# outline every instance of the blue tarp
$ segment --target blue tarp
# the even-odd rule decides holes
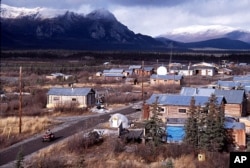
[[[175,142],[182,142],[185,135],[185,133],[184,126],[167,126],[166,132],[167,134],[167,141],[168,143]]]

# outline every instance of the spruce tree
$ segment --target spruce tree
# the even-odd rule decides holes
[[[163,122],[159,117],[161,109],[160,108],[158,105],[158,98],[157,96],[156,101],[153,106],[152,113],[152,117],[151,115],[150,121],[149,119],[145,125],[145,137],[153,146],[157,146],[161,144],[162,142],[162,138],[165,134],[165,132],[163,128],[162,129],[163,123]]]
[[[221,151],[224,145],[226,138],[226,134],[224,126],[224,108],[218,104],[216,96],[213,94],[212,94],[207,104],[205,112],[207,112],[204,128],[204,130],[201,136],[203,141],[202,144],[202,148],[209,151]]]
[[[185,135],[184,142],[191,145],[195,148],[199,147],[198,146],[198,120],[197,107],[195,105],[195,100],[193,96],[190,103],[190,106],[187,114],[188,116],[188,118],[185,125]]]

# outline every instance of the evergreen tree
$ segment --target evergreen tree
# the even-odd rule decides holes
[[[158,105],[158,98],[157,96],[156,101],[153,106],[152,113],[152,117],[151,115],[150,121],[149,119],[145,125],[145,137],[153,146],[157,146],[161,144],[162,143],[162,139],[165,134],[166,136],[164,129],[162,128],[163,124],[163,122],[159,117],[161,109],[160,108]]]
[[[225,121],[224,112],[224,104],[220,106],[221,105],[218,105],[217,99],[215,95],[211,95],[211,96],[205,107],[201,108],[200,106],[195,106],[195,101],[193,97],[191,100],[190,105],[188,113],[188,117],[187,121],[185,125],[185,129],[186,133],[184,141],[189,144],[193,146],[196,149],[200,150],[217,151],[221,151],[226,143],[227,135],[224,126],[224,119]]]
[[[201,135],[202,137],[202,148],[209,151],[221,151],[224,145],[226,138],[226,134],[224,126],[224,108],[218,104],[216,96],[213,93],[210,98],[205,109],[205,113],[206,111],[207,113],[205,121],[204,130]]]
[[[193,96],[190,103],[190,105],[187,115],[188,113],[188,118],[185,125],[185,133],[184,142],[191,145],[195,148],[199,147],[198,146],[198,118],[197,107],[195,105],[195,100]]]

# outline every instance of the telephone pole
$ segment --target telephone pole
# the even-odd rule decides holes
[[[22,67],[20,67],[19,80],[19,89],[20,93],[19,94],[19,134],[21,134],[22,130],[21,126],[22,128]]]
[[[142,99],[144,105],[144,83],[143,85],[144,81],[143,83],[144,75],[144,61],[142,61],[142,73],[141,77],[142,87]]]

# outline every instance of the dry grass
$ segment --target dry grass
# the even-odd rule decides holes
[[[114,168],[139,168],[143,167],[148,168],[160,168],[167,167],[169,160],[171,160],[174,167],[183,168],[209,167],[221,167],[225,167],[224,163],[219,164],[219,160],[217,164],[211,162],[210,156],[206,161],[199,163],[197,159],[193,153],[185,154],[180,154],[176,158],[176,154],[170,153],[175,155],[171,156],[167,156],[164,153],[166,149],[161,151],[154,159],[149,162],[139,155],[137,154],[137,150],[143,150],[141,148],[145,148],[146,146],[139,144],[126,144],[125,147],[134,147],[135,151],[131,151],[123,150],[117,152],[115,149],[115,141],[117,141],[116,137],[104,137],[104,142],[100,144],[96,144],[92,146],[87,147],[80,143],[73,149],[68,147],[76,143],[83,138],[82,134],[78,134],[64,141],[58,143],[42,150],[37,153],[30,158],[25,160],[26,168],[41,167],[45,167],[49,165],[55,167],[64,167],[77,168],[81,167],[90,168],[103,168],[107,167]],[[219,157],[221,160],[221,162],[228,162],[228,156],[226,157]],[[212,159],[219,156],[215,155]],[[169,145],[164,147],[169,147]]]
[[[47,117],[22,117],[22,133],[27,134],[34,134],[41,131],[46,129],[46,128],[52,124],[52,120]],[[0,125],[0,133],[4,135],[15,135],[19,134],[19,118],[17,117],[8,117],[6,118],[1,118]]]
[[[21,136],[20,137],[19,130],[19,118],[17,117],[7,117],[5,118],[1,118],[0,121],[0,134],[1,138],[0,149],[8,146],[13,144],[30,136],[41,132],[52,125],[56,124],[51,118],[47,117],[22,117],[21,134]]]

